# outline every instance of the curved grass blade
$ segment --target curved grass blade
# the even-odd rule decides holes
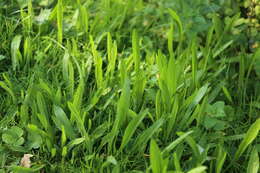
[[[145,111],[140,114],[142,115],[138,115],[133,119],[131,121],[127,127],[124,134],[121,145],[119,150],[122,151],[126,145],[130,140],[137,128],[144,118],[148,111],[149,110],[145,110]]]
[[[22,37],[21,35],[17,35],[17,37],[16,35],[12,41],[11,46],[11,51],[12,63],[12,67],[14,71],[18,66],[19,68],[19,61],[21,61],[21,54],[19,50],[20,45]]]
[[[14,103],[16,103],[16,98],[14,93],[10,87],[8,87],[6,83],[1,81],[0,82],[0,87],[2,87],[9,95],[10,93],[10,97],[11,96]]]
[[[260,118],[258,118],[250,127],[245,136],[242,142],[241,142],[237,151],[235,154],[235,160],[237,160],[243,153],[248,146],[248,145],[252,143],[253,141],[257,136],[260,129]]]
[[[260,164],[259,159],[258,152],[255,146],[253,150],[251,153],[250,158],[249,160],[247,169],[247,173],[258,173],[259,167],[259,162]]]
[[[182,135],[177,139],[175,140],[165,148],[162,152],[163,154],[167,153],[173,149],[180,143],[189,135],[194,132],[192,131],[188,131],[190,132],[187,132]]]
[[[87,139],[85,138],[77,138],[73,140],[67,144],[68,151],[69,150],[73,148],[73,147],[82,143]]]
[[[225,163],[227,153],[225,152],[221,146],[218,148],[218,152],[216,162],[216,171],[215,169],[216,173],[221,173],[222,167],[223,169],[224,161]]]
[[[140,150],[140,148],[143,148],[149,140],[159,128],[163,125],[164,121],[163,119],[160,119],[158,120],[150,127],[144,131],[137,137],[135,144],[134,151]]]
[[[71,123],[68,118],[66,114],[61,107],[54,105],[53,108],[55,116],[54,118],[53,116],[53,119],[57,127],[61,130],[62,130],[62,126],[64,126],[64,127],[66,134],[70,139],[74,139],[76,136],[73,128]]]
[[[168,9],[168,11],[171,16],[177,23],[179,30],[179,43],[180,45],[183,39],[183,29],[182,24],[180,18],[175,11],[174,11],[170,9]]]
[[[152,168],[152,172],[155,173],[161,173],[161,172],[163,169],[163,160],[161,152],[159,148],[154,140],[151,140],[150,147],[150,163]]]
[[[62,1],[64,0],[58,0],[57,7],[57,19],[58,35],[58,41],[61,45],[62,44],[63,36],[63,23],[62,25],[63,19],[63,5]]]

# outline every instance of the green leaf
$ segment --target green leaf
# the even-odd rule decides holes
[[[45,116],[41,114],[36,114],[41,123],[45,130],[49,129],[48,128],[49,123],[48,122]]]
[[[146,114],[147,114],[148,110],[146,110],[143,112],[139,115],[138,115],[133,119],[131,121],[128,125],[125,131],[122,141],[121,145],[119,150],[122,151],[126,145],[130,140],[137,128],[142,121]]]
[[[28,124],[28,129],[31,130],[31,131],[41,135],[41,136],[45,138],[49,138],[50,140],[50,136],[44,131],[38,128],[36,125],[32,124]]]
[[[57,13],[56,11],[57,19],[57,24],[58,30],[57,34],[58,42],[61,43],[62,43],[63,37],[63,0],[58,0],[57,7]]]
[[[12,67],[14,71],[19,65],[19,61],[21,61],[21,54],[19,50],[20,45],[22,37],[21,35],[18,35],[14,37],[11,44],[11,48],[12,62]]]
[[[14,93],[10,87],[4,82],[0,81],[0,87],[1,87],[5,90],[6,90],[7,93],[11,95],[9,96],[11,96],[14,103],[16,103],[16,97]]]
[[[37,92],[36,98],[36,102],[39,110],[40,112],[40,114],[37,114],[38,117],[44,128],[47,129],[49,125],[49,121],[48,116],[49,116],[48,111],[44,97],[41,92]]]
[[[179,42],[181,43],[183,39],[183,29],[181,21],[179,17],[176,12],[171,9],[168,9],[169,13],[171,16],[177,23],[179,30]]]
[[[85,138],[77,138],[73,140],[68,143],[67,146],[68,150],[72,149],[73,147],[82,143],[87,139]]]
[[[68,52],[69,51],[65,51],[62,62],[62,72],[64,80],[67,81],[69,80],[69,68],[70,56]]]
[[[200,166],[196,168],[194,168],[191,170],[186,173],[204,173],[204,171],[208,168],[204,166]]]
[[[225,105],[225,103],[221,101],[219,101],[217,102],[212,105],[208,105],[206,109],[206,112],[212,117],[217,117],[215,118],[224,117],[226,116],[224,109]]]
[[[11,144],[15,143],[16,139],[11,135],[5,133],[2,135],[2,139],[5,143],[9,144]]]
[[[51,10],[49,9],[41,9],[40,14],[39,15],[35,17],[35,21],[40,25],[46,23],[44,22],[48,21],[49,17],[51,13]]]
[[[55,117],[53,117],[55,123],[57,127],[61,130],[62,128],[62,126],[64,126],[66,134],[70,139],[74,139],[76,136],[73,128],[71,123],[66,114],[61,107],[54,105],[53,106],[53,112],[54,110]]]
[[[194,132],[192,131],[188,131],[190,132],[187,132],[183,134],[177,139],[175,140],[171,143],[164,149],[162,153],[164,154],[169,152],[173,149],[179,144],[189,135]]]
[[[255,146],[253,150],[252,150],[248,164],[247,171],[247,173],[258,173],[259,167],[259,162],[260,164],[259,160],[259,157],[258,152]]]
[[[138,35],[136,30],[133,31],[132,41],[133,55],[135,66],[135,71],[136,75],[140,75],[137,73],[139,72],[140,64],[140,57],[139,53],[140,55],[139,44],[139,40]]]
[[[32,168],[28,168],[20,166],[13,166],[15,165],[11,166],[10,165],[9,170],[11,170],[15,173],[32,173],[38,171],[40,171],[43,167],[44,169],[45,165],[41,165],[33,166]]]
[[[6,56],[2,55],[0,55],[0,61],[4,60],[5,58],[6,60]]]
[[[158,120],[151,126],[147,129],[142,132],[137,138],[135,144],[134,151],[137,151],[146,146],[146,144],[154,134],[154,133],[158,131],[159,128],[163,125],[164,121],[162,118]]]
[[[84,125],[84,123],[82,119],[81,115],[79,111],[75,105],[76,104],[74,104],[70,102],[68,102],[68,106],[71,112],[71,119],[76,120],[77,125],[82,136],[87,137],[88,135],[88,134]],[[70,128],[69,131],[71,130]]]
[[[115,165],[117,165],[117,163],[116,159],[112,156],[108,156],[107,159],[107,161]]]
[[[18,146],[23,144],[24,142],[24,138],[22,137],[23,133],[24,133],[22,129],[16,126],[12,126],[12,127],[4,132],[2,136],[2,140],[6,143],[10,145],[16,145]]]
[[[154,140],[151,140],[150,147],[150,162],[152,169],[153,173],[161,173],[161,172],[163,169],[163,160],[161,152],[159,148]]]
[[[16,126],[12,126],[10,130],[11,131],[17,135],[17,137],[21,137],[23,135],[24,131],[20,128]]]
[[[258,118],[250,127],[245,136],[243,140],[240,144],[238,149],[235,154],[235,158],[233,159],[237,160],[243,153],[248,146],[248,145],[252,143],[253,141],[257,136],[260,129],[260,118]]]
[[[226,49],[233,43],[233,40],[231,40],[229,41],[219,48],[213,53],[213,58],[215,58]]]
[[[114,134],[114,136],[125,121],[127,116],[127,115],[130,104],[130,81],[126,79],[123,90],[117,105],[117,111],[116,118],[112,131]]]
[[[16,117],[17,112],[17,108],[16,106],[13,106],[9,107],[9,108],[5,116],[1,119],[0,123],[0,127],[3,128],[7,126],[12,120],[14,120],[15,115]]]
[[[36,149],[40,148],[41,144],[42,146],[43,141],[41,135],[38,134],[33,132],[29,132],[28,137],[28,148],[31,149]]]
[[[223,169],[224,161],[225,163],[227,153],[225,152],[221,146],[219,146],[217,156],[216,162],[216,166],[215,169],[216,173],[221,173],[222,167]]]

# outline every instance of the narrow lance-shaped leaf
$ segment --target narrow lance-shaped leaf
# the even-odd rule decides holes
[[[36,99],[37,106],[41,115],[45,117],[46,120],[43,120],[47,123],[49,122],[49,118],[47,117],[49,117],[48,110],[46,106],[47,105],[43,96],[41,93],[42,92],[37,92]]]
[[[128,125],[125,131],[122,141],[121,145],[119,150],[122,151],[126,145],[130,140],[137,128],[142,121],[146,114],[147,114],[147,110],[145,110],[145,111],[140,114],[142,115],[138,115],[133,119],[131,121]]]
[[[45,115],[40,114],[36,114],[42,125],[46,131],[48,130],[48,126],[49,124],[47,118],[46,119]]]
[[[217,57],[217,56],[230,46],[233,42],[233,40],[232,40],[228,42],[216,50],[213,54],[213,58]]]
[[[179,97],[175,96],[175,102],[174,100],[172,111],[169,115],[170,117],[169,116],[169,121],[167,122],[168,126],[167,124],[167,129],[166,134],[167,138],[169,137],[172,131],[172,130],[174,127],[176,121],[177,115],[179,108],[179,103],[178,98]]]
[[[135,144],[136,144],[134,148],[134,151],[140,150],[140,148],[144,148],[149,140],[150,140],[155,133],[156,132],[157,132],[159,128],[163,125],[164,121],[163,119],[160,119],[155,122],[154,122],[152,126],[151,126],[147,129],[142,132],[137,138]]]
[[[174,58],[173,45],[173,24],[171,24],[170,30],[168,32],[168,49],[170,56],[170,58]]]
[[[84,123],[81,116],[80,117],[80,113],[76,106],[73,103],[69,102],[68,101],[68,106],[71,112],[71,119],[76,121],[77,125],[82,136],[86,137],[87,138],[88,138],[88,134],[84,125]]]
[[[64,80],[68,82],[69,76],[69,70],[68,67],[69,69],[69,65],[70,59],[69,61],[70,56],[68,52],[69,51],[65,51],[62,62],[62,72]]]
[[[115,65],[117,56],[117,46],[115,42],[113,44],[112,40],[111,35],[109,32],[107,35],[107,56],[109,64],[108,65],[106,73],[106,76],[110,78],[110,79],[113,78],[113,74],[115,69]]]
[[[32,32],[33,18],[34,17],[33,14],[33,5],[32,0],[28,0],[28,20],[27,18],[28,22],[28,31],[31,32]]]
[[[10,87],[8,87],[6,83],[1,81],[0,82],[0,87],[2,87],[9,95],[10,93],[10,97],[11,96],[14,103],[16,103],[16,98],[14,93]]]
[[[235,160],[239,158],[243,153],[248,146],[249,145],[250,145],[257,136],[260,129],[260,118],[258,118],[250,127],[245,136],[243,140],[240,144],[238,149],[235,154]]]
[[[177,172],[182,172],[181,166],[180,163],[180,159],[177,154],[177,152],[174,152],[173,157],[174,157],[173,160],[174,158],[173,162],[174,160],[174,165],[176,169]]]
[[[161,173],[161,172],[163,169],[163,160],[161,152],[159,148],[154,140],[151,140],[150,147],[150,162],[152,169],[153,173]]]
[[[107,143],[109,143],[109,151],[111,150],[112,144],[114,140],[118,134],[118,132],[122,125],[125,121],[127,116],[130,104],[130,83],[128,79],[126,79],[124,85],[123,90],[122,88],[122,93],[119,100],[117,104],[117,111],[115,120],[111,132],[105,136],[102,140],[101,144],[100,148],[101,147]]]
[[[130,103],[130,83],[128,79],[125,82],[124,87],[122,93],[118,102],[117,109],[116,119],[112,130],[113,133],[116,133],[122,125],[126,119],[126,118],[128,111]]]
[[[16,35],[12,41],[11,46],[11,51],[12,63],[12,67],[14,71],[18,66],[19,68],[19,61],[21,61],[21,54],[19,50],[20,45],[22,37],[21,35],[17,35],[17,37]]]
[[[93,58],[94,58],[95,72],[95,77],[97,85],[98,88],[102,88],[103,86],[103,73],[102,66],[103,62],[101,57],[96,49],[95,44],[92,37],[90,37],[91,46]]]
[[[79,13],[80,13],[79,17],[81,30],[87,34],[88,33],[89,25],[89,15],[87,10],[85,6],[80,4],[80,1],[79,4]]]
[[[200,167],[194,168],[191,170],[187,172],[189,173],[204,173],[207,168],[208,167],[202,166],[198,166]]]
[[[64,126],[62,124],[61,131],[62,131],[61,138],[61,147],[64,147],[65,143],[66,145],[67,138]]]
[[[58,0],[57,7],[57,13],[56,11],[57,15],[57,19],[58,35],[58,42],[61,43],[62,43],[63,37],[63,23],[62,25],[63,19],[63,3],[62,1],[64,0]]]
[[[215,169],[216,173],[221,173],[221,171],[223,167],[226,157],[227,153],[225,152],[221,146],[219,146],[217,156],[216,162],[216,166]]]
[[[180,18],[175,11],[171,10],[173,9],[168,9],[169,13],[173,19],[174,20],[175,20],[178,26],[179,32],[179,48],[181,48],[181,46],[183,39],[183,29],[182,24]]]
[[[197,45],[196,47],[197,43],[196,38],[194,38],[191,44],[191,48],[192,60],[192,77],[194,85],[197,89],[198,86],[196,85],[198,84],[197,79]]]
[[[137,76],[139,71],[140,65],[140,55],[139,44],[139,40],[138,35],[136,30],[134,30],[133,33],[132,40],[133,56],[135,64],[135,72]]]
[[[66,114],[61,107],[54,105],[53,104],[53,109],[55,116],[56,117],[53,117],[54,120],[57,127],[58,127],[61,131],[63,126],[64,127],[65,133],[70,139],[74,139],[76,136],[70,120],[69,119]]]
[[[260,164],[259,159],[259,157],[258,152],[256,148],[255,146],[251,153],[249,160],[247,169],[247,173],[258,173],[259,167],[259,162]]]
[[[73,147],[82,143],[87,139],[85,138],[77,138],[73,140],[67,144],[68,151],[69,150],[73,148]]]
[[[74,92],[73,99],[73,104],[77,109],[79,112],[80,112],[82,104],[82,100],[84,93],[84,85],[85,87],[84,81],[81,77],[78,85],[78,86],[76,90],[76,92]]]
[[[194,132],[192,131],[188,131],[190,132],[187,132],[179,137],[179,138],[175,140],[166,147],[162,152],[164,154],[165,154],[173,149],[180,143],[189,135]]]

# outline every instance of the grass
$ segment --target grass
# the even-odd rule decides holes
[[[215,6],[204,9],[205,2],[194,2],[198,8],[191,8],[197,16],[189,16],[201,24],[200,28],[196,23],[187,24],[187,14],[183,13],[188,6],[185,0],[178,4],[169,0],[161,1],[127,0],[70,1],[66,0],[16,1],[1,2],[4,7],[0,7],[0,42],[0,135],[0,172],[147,172],[160,173],[173,172],[204,173],[239,172],[255,173],[259,172],[260,88],[259,63],[260,51],[259,46],[249,50],[246,42],[239,42],[243,36],[232,32],[240,18],[238,13],[231,16],[222,16],[222,11]],[[33,154],[31,168],[20,167],[19,162],[26,153]]]

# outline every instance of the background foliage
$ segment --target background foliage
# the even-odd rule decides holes
[[[75,1],[65,0],[10,0],[0,2],[0,154],[0,172],[135,172],[190,172],[239,172],[258,173],[259,167],[260,91],[260,0],[254,0],[173,0],[79,0]],[[26,152],[34,155],[31,168],[19,167],[19,161]]]

